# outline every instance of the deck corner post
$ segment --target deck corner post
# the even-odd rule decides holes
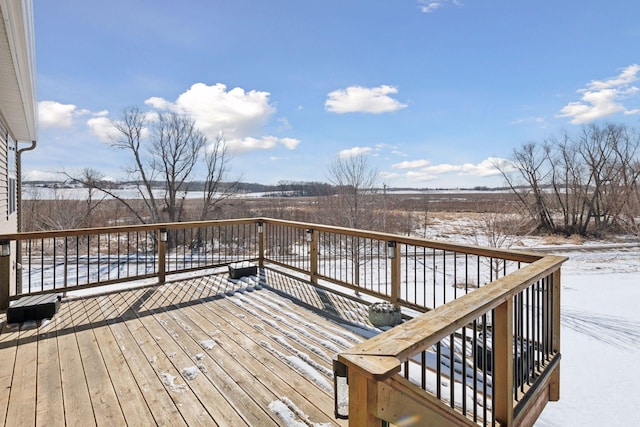
[[[509,427],[514,425],[514,412],[513,397],[514,375],[514,353],[513,320],[513,298],[509,298],[495,309],[494,326],[493,338],[495,351],[494,356],[493,384],[495,413],[495,417],[501,426]]]
[[[377,388],[373,379],[358,369],[350,369],[348,374],[349,388],[349,417],[348,415],[349,426],[358,427],[377,427],[381,425],[381,420],[374,415],[377,404]]]

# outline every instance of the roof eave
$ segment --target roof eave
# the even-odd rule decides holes
[[[0,118],[6,123],[13,138],[20,141],[33,141],[37,140],[38,129],[37,124],[37,108],[35,74],[35,59],[32,0],[0,0]]]

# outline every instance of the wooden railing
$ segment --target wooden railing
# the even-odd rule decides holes
[[[262,218],[165,224],[0,235],[0,248],[11,247],[17,257],[0,256],[0,305],[8,306],[9,300],[30,294],[66,291],[140,280],[164,282],[167,275],[214,268],[238,261],[254,261],[261,266],[304,276],[319,287],[369,302],[385,300],[401,306],[407,321],[336,356],[337,370],[348,375],[348,416],[352,425],[378,425],[382,422],[454,425],[532,425],[548,401],[559,399],[559,355],[560,266],[566,258],[532,253],[462,245],[359,230]],[[12,285],[12,260],[21,266]],[[345,406],[346,396],[337,396]]]
[[[385,234],[317,225],[265,220],[269,226],[265,236],[265,261],[307,274],[314,283],[339,285],[340,291],[345,289],[395,303],[410,311],[424,313],[339,355],[336,360],[348,371],[348,414],[351,425],[380,425],[381,421],[402,425],[532,425],[547,402],[559,399],[560,321],[560,267],[567,258],[533,253],[467,246]],[[347,401],[341,395],[336,400]]]
[[[178,223],[21,233],[0,236],[0,245],[9,246],[16,254],[13,263],[17,268],[15,283],[9,296],[6,287],[0,298],[0,305],[21,296],[42,293],[68,291],[140,280],[155,280],[163,284],[167,275],[223,266],[232,262],[258,259],[259,241],[256,220],[249,219],[239,220]],[[0,257],[0,276],[10,277],[12,266],[9,256]]]

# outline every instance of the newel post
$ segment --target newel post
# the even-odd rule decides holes
[[[371,377],[359,370],[352,368],[349,372],[349,426],[375,427],[381,425],[381,420],[373,415],[377,407],[377,389],[376,384]]]
[[[11,288],[11,282],[12,278],[11,271],[11,241],[7,240],[0,241],[0,310],[6,310],[9,306],[9,300]]]
[[[514,366],[513,310],[513,298],[510,298],[495,309],[493,338],[494,344],[493,385],[494,398],[493,403],[495,406],[495,416],[500,425],[506,427],[513,426],[514,413],[513,406]]]
[[[319,243],[318,234],[317,230],[310,229],[306,230],[307,240],[310,245],[309,251],[310,259],[310,281],[314,284],[318,284],[318,265]]]
[[[168,235],[168,231],[165,227],[158,229],[158,233],[157,237],[158,243],[158,284],[164,284],[166,279],[166,256]]]

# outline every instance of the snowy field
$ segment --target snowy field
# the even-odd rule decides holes
[[[548,404],[537,424],[539,426],[640,426],[640,413],[637,408],[640,401],[640,371],[636,365],[640,357],[640,248],[613,248],[608,249],[555,251],[571,257],[563,268],[561,305],[562,311],[561,336],[561,401]]]
[[[541,427],[592,426],[640,426],[640,370],[636,364],[640,359],[640,239],[629,237],[615,241],[589,241],[528,238],[513,241],[512,249],[530,249],[568,256],[570,260],[562,266],[561,323],[561,382],[560,401],[548,403],[536,425]],[[442,221],[434,220],[427,233],[427,238],[435,238],[482,244],[482,238],[464,234],[461,230],[477,229],[470,220],[448,218]]]

